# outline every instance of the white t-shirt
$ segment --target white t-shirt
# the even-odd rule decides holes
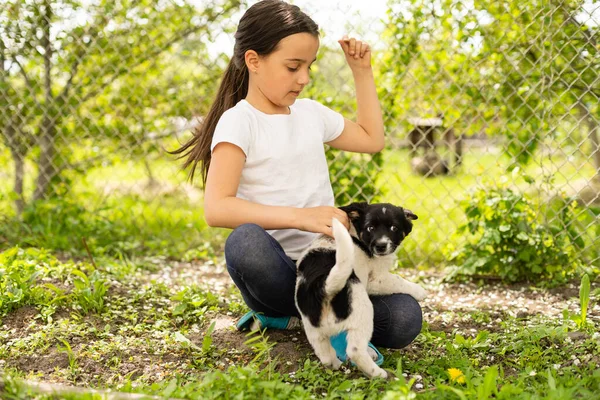
[[[260,111],[243,99],[230,109],[224,112],[217,124],[212,141],[211,150],[220,142],[229,142],[239,147],[247,155],[236,196],[259,204],[303,208],[321,206],[334,206],[334,199],[323,143],[336,139],[341,133],[344,127],[344,119],[342,115],[313,100],[307,99],[298,99],[290,106],[291,114],[267,114]],[[288,256],[295,260],[314,238],[317,234],[293,229],[266,231],[279,242]]]

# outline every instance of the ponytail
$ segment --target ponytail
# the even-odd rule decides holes
[[[246,97],[248,90],[248,71],[245,64],[238,67],[233,59],[231,59],[226,69],[215,100],[206,116],[200,124],[194,128],[193,137],[178,149],[171,152],[169,154],[179,155],[178,159],[186,158],[181,169],[185,169],[191,166],[188,176],[189,182],[193,181],[197,165],[201,162],[202,186],[205,186],[211,159],[211,146],[212,140],[217,123],[224,112],[234,106],[241,100]]]

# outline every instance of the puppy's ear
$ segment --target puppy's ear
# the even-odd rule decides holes
[[[407,219],[410,220],[417,220],[418,218],[418,216],[411,211],[407,209],[404,209],[404,213]]]
[[[367,202],[357,202],[346,206],[340,207],[339,207],[342,211],[346,212],[350,220],[354,220],[365,214],[368,204]]]

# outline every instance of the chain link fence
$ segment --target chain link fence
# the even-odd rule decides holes
[[[437,265],[447,263],[465,232],[459,228],[467,222],[468,201],[474,190],[502,186],[526,194],[542,223],[553,227],[557,236],[565,232],[587,265],[600,265],[600,142],[600,3],[595,1],[491,1],[415,0],[359,2],[292,1],[315,19],[322,31],[321,45],[310,85],[303,93],[355,120],[356,102],[351,73],[336,42],[345,32],[363,39],[373,47],[373,66],[386,126],[388,148],[373,157],[327,150],[337,205],[366,200],[392,202],[412,209],[420,218],[400,257],[413,264]],[[86,2],[5,0],[0,6],[0,210],[6,223],[21,215],[31,234],[33,213],[39,217],[36,223],[47,227],[51,218],[71,218],[60,198],[78,210],[90,210],[100,225],[111,218],[126,219],[137,227],[133,232],[186,230],[191,237],[198,231],[211,232],[201,221],[202,192],[197,183],[187,183],[178,161],[164,151],[176,149],[208,110],[233,47],[233,34],[244,9],[255,2],[166,0],[162,1],[123,0]],[[163,246],[171,246],[169,232],[160,239]],[[187,245],[201,246],[208,233]],[[120,209],[119,213],[107,214],[109,209]]]

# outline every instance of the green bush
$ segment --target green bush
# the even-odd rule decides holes
[[[33,248],[25,249],[15,247],[0,253],[0,318],[17,308],[27,305],[39,306],[43,308],[60,305],[65,297],[63,291],[45,280],[51,277],[64,277],[66,273],[58,260],[47,251]]]
[[[87,263],[61,262],[48,251],[44,249],[28,248],[24,249],[17,246],[0,253],[0,318],[12,311],[26,305],[34,306],[40,310],[43,318],[47,320],[54,312],[56,308],[61,306],[74,308],[84,315],[92,312],[101,313],[105,310],[105,300],[108,288],[107,280],[104,275]]]
[[[451,270],[449,278],[458,275],[493,275],[510,282],[528,280],[545,280],[551,283],[563,282],[571,276],[580,264],[573,244],[569,239],[569,231],[540,222],[539,207],[523,194],[499,184],[494,184],[490,187],[478,190],[461,203],[466,214],[467,222],[458,228],[457,235],[467,235],[465,242],[456,250],[448,248]],[[565,212],[572,211],[573,207],[567,207]]]
[[[14,216],[5,216],[0,219],[0,235],[6,238],[9,245],[18,245],[22,247],[32,247],[47,248],[60,251],[74,250],[83,253],[82,237],[87,239],[90,248],[96,248],[110,241],[115,241],[127,234],[121,225],[113,223],[101,215],[101,210],[90,211],[83,205],[84,200],[79,201],[70,197],[60,198],[54,197],[47,200],[34,201],[27,205],[20,217]]]
[[[183,204],[180,199],[172,197],[161,198],[160,201],[146,200],[135,195],[122,195],[106,200],[104,204],[99,204],[98,195],[92,192],[32,202],[26,206],[21,216],[0,216],[0,251],[12,246],[45,248],[82,257],[88,257],[87,249],[95,256],[125,257],[165,255],[180,258],[185,256],[187,259],[212,256],[212,251],[207,251],[208,246],[223,242],[221,231],[207,230],[202,215],[202,209],[194,205]]]

